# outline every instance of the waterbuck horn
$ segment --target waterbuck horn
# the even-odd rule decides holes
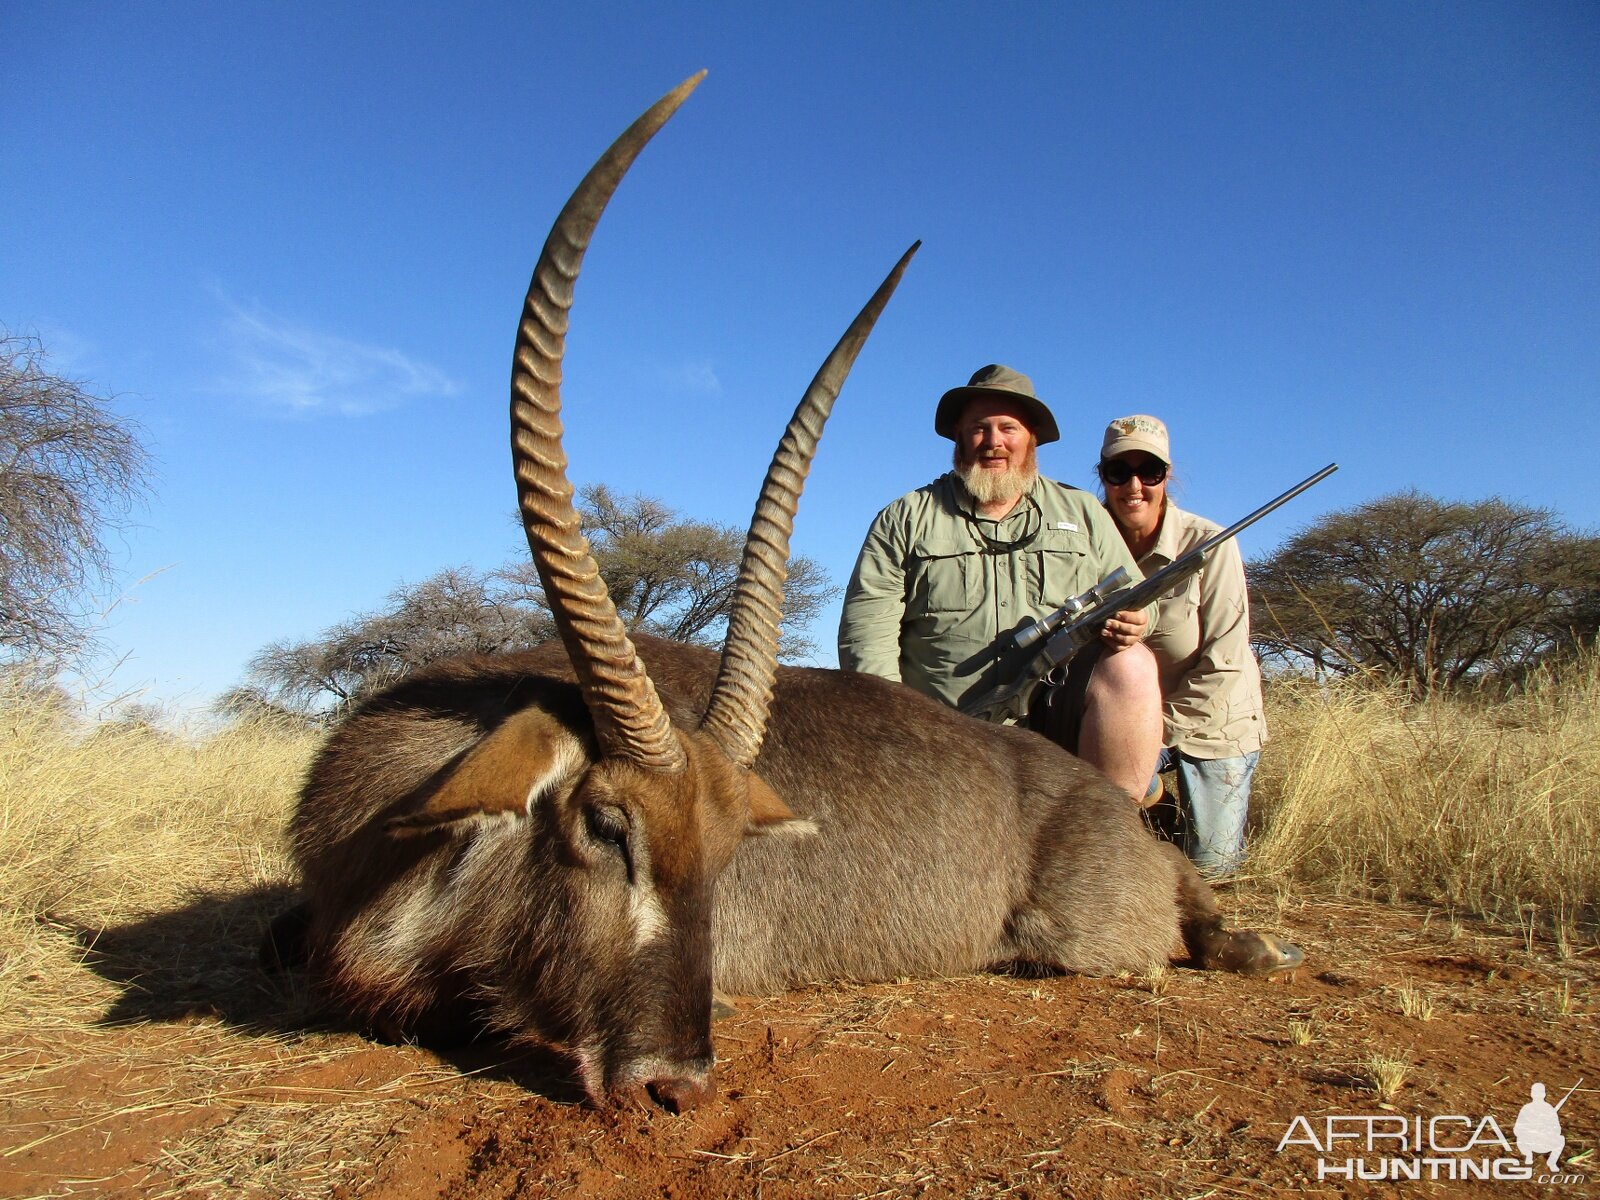
[[[759,496],[746,543],[731,608],[719,673],[701,726],[736,764],[749,767],[760,751],[772,695],[793,519],[820,435],[847,374],[920,243],[916,242],[903,255],[828,356],[801,399],[778,446]]]
[[[622,134],[583,179],[553,225],[533,273],[517,335],[511,390],[512,451],[524,528],[548,603],[592,716],[602,753],[657,770],[680,771],[687,762],[662,704],[610,598],[581,529],[561,443],[560,400],[561,367],[573,291],[585,251],[604,208],[635,157],[704,77],[703,70],[663,97]]]

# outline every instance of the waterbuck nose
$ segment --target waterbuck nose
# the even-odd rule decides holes
[[[711,1097],[715,1090],[708,1078],[698,1079],[683,1077],[669,1077],[645,1082],[646,1091],[657,1105],[671,1113],[680,1114],[688,1111]]]

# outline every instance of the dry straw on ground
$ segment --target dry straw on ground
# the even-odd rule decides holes
[[[319,1033],[304,997],[267,984],[253,968],[262,919],[287,893],[292,878],[281,835],[316,737],[281,726],[240,724],[198,738],[164,731],[142,721],[91,724],[77,719],[49,693],[14,684],[0,701],[0,1043],[0,1092],[7,1097],[9,1127],[0,1141],[0,1172],[39,1146],[95,1144],[147,1122],[194,1125],[167,1148],[167,1166],[191,1180],[214,1178],[217,1193],[300,1194],[327,1172],[332,1150],[297,1124],[309,1096],[280,1093],[274,1080],[349,1051]],[[66,1192],[165,1194],[160,1179],[120,1173],[103,1178],[88,1176],[57,1181]],[[341,1107],[340,1137],[359,1142],[363,1122],[383,1130],[393,1120],[378,1110],[400,1098],[381,1095]],[[260,1026],[263,1012],[301,1019],[299,1029]],[[268,1146],[259,1156],[243,1153],[238,1140],[253,1130]],[[246,1055],[229,1031],[243,1026],[257,1031]],[[82,1084],[104,1076],[106,1088]]]

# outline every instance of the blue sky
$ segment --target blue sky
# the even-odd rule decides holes
[[[106,623],[118,688],[193,707],[240,679],[251,655],[274,638],[304,638],[449,565],[495,566],[523,552],[505,443],[510,350],[522,293],[550,220],[595,156],[648,103],[702,66],[711,74],[623,183],[584,266],[567,358],[566,420],[573,473],[742,527],[781,426],[819,361],[904,247],[925,242],[842,395],[801,507],[794,544],[844,582],[874,512],[945,469],[949,448],[930,429],[936,397],[989,361],[1026,371],[1057,415],[1064,439],[1040,453],[1046,474],[1084,484],[1108,419],[1148,411],[1170,423],[1185,507],[1228,522],[1331,460],[1342,471],[1242,539],[1254,557],[1315,516],[1400,488],[1547,505],[1576,527],[1600,526],[1593,456],[1600,419],[1600,14],[1596,4],[806,4],[774,13],[749,5],[0,3],[7,64],[0,77],[0,324],[43,337],[61,369],[90,379],[142,425],[158,465],[154,500],[118,547],[128,592]],[[815,631],[829,664],[836,608]]]

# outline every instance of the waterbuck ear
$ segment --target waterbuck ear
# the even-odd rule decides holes
[[[417,793],[418,806],[389,819],[386,830],[397,835],[421,833],[481,816],[528,813],[540,798],[572,785],[588,768],[591,760],[582,741],[544,709],[530,705],[507,718],[436,779],[432,787]]]
[[[749,817],[745,832],[747,836],[809,836],[818,833],[818,828],[813,821],[798,817],[760,776],[751,771],[745,773],[749,800]]]

